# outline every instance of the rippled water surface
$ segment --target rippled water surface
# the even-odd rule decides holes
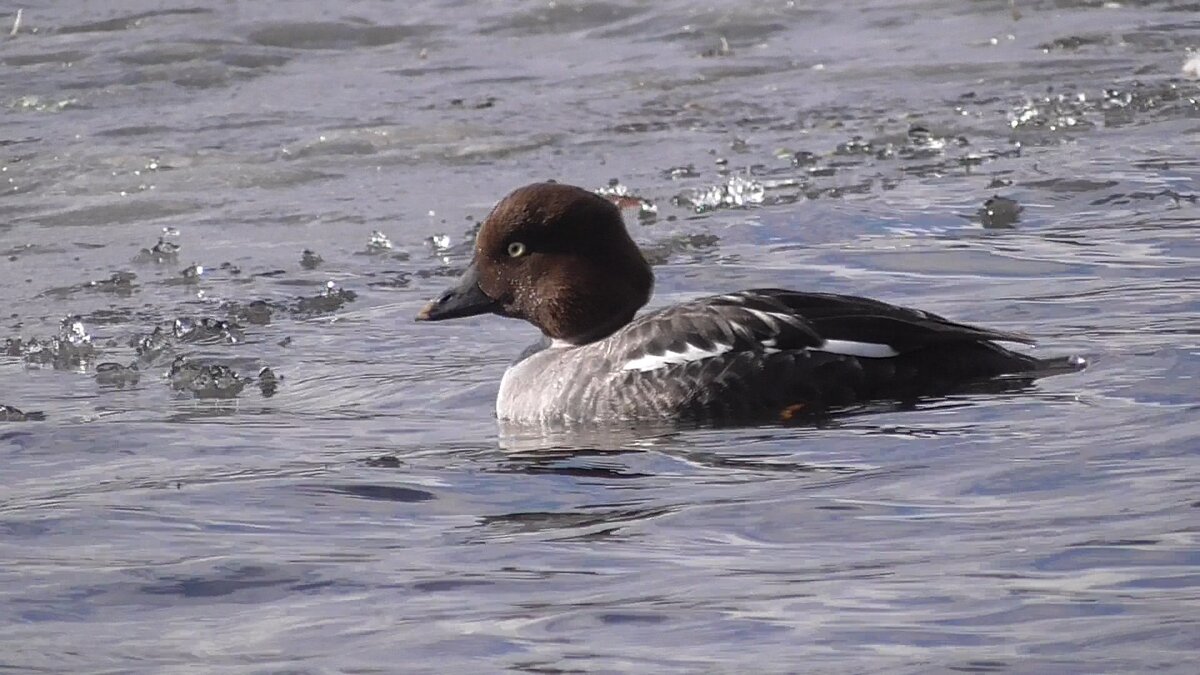
[[[0,405],[0,670],[25,673],[720,672],[1194,672],[1200,629],[1200,55],[1200,13],[1196,3],[1075,1],[669,2],[152,2],[28,3],[0,36]],[[964,396],[838,419],[816,427],[685,430],[643,428],[595,434],[499,429],[491,408],[505,364],[535,337],[529,326],[492,317],[425,326],[411,317],[466,265],[475,225],[508,189],[546,177],[624,195],[630,227],[657,267],[657,303],[764,284],[863,294],[1039,337],[1041,353],[1084,353],[1092,366],[1013,394]]]

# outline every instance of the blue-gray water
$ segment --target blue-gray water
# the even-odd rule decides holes
[[[0,671],[17,673],[786,672],[1193,673],[1200,640],[1200,82],[1184,70],[1200,43],[1200,10],[1186,2],[1017,1],[907,2],[424,2],[33,2],[12,37],[13,6],[0,23],[0,333],[0,403],[45,419],[0,422]],[[807,427],[570,435],[499,430],[491,404],[504,365],[535,337],[528,326],[494,317],[423,326],[411,318],[467,262],[472,227],[508,189],[546,177],[602,189],[612,180],[658,209],[653,218],[626,211],[636,238],[657,263],[657,303],[759,285],[863,294],[1039,337],[1039,353],[1084,353],[1092,366],[1017,394],[964,396]],[[266,366],[284,379],[270,397],[252,380],[234,397],[198,398],[165,375],[178,355],[197,365],[223,364],[247,379]],[[93,348],[49,344],[68,315],[79,315]],[[140,366],[136,384],[96,376],[104,362]],[[205,317],[236,322],[203,335],[189,323]],[[176,258],[140,255],[165,235]],[[159,327],[168,334],[139,356],[136,344]],[[324,259],[312,270],[299,265],[304,248]],[[393,245],[367,252],[375,229]]]

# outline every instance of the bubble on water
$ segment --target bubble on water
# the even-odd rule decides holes
[[[452,240],[449,234],[434,234],[426,239],[426,241],[437,253],[441,253],[451,248]]]

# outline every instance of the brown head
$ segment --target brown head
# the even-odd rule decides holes
[[[654,280],[649,266],[626,230],[619,209],[609,201],[581,188],[555,183],[538,183],[519,188],[501,200],[487,217],[477,237],[474,259],[458,285],[424,307],[416,319],[434,321],[490,312],[530,321],[551,338],[581,344],[603,338],[628,322],[648,300]]]

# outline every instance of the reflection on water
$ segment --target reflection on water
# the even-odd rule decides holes
[[[134,0],[122,6],[39,6],[0,20],[0,305],[0,460],[0,670],[64,672],[382,672],[463,670],[568,671],[1191,672],[1197,644],[1197,485],[1200,261],[1194,139],[1200,83],[1181,69],[1198,30],[1170,3],[860,3],[853,8],[799,3],[420,3],[397,13],[394,4],[209,3],[164,10]],[[598,189],[617,201],[658,274],[656,304],[742,287],[781,286],[866,295],[1038,337],[1037,354],[1084,353],[1088,371],[898,406],[876,405],[815,423],[755,428],[522,429],[498,426],[491,413],[502,370],[534,337],[527,326],[490,317],[437,328],[412,323],[414,312],[466,264],[480,217],[514,186],[549,177]]]

